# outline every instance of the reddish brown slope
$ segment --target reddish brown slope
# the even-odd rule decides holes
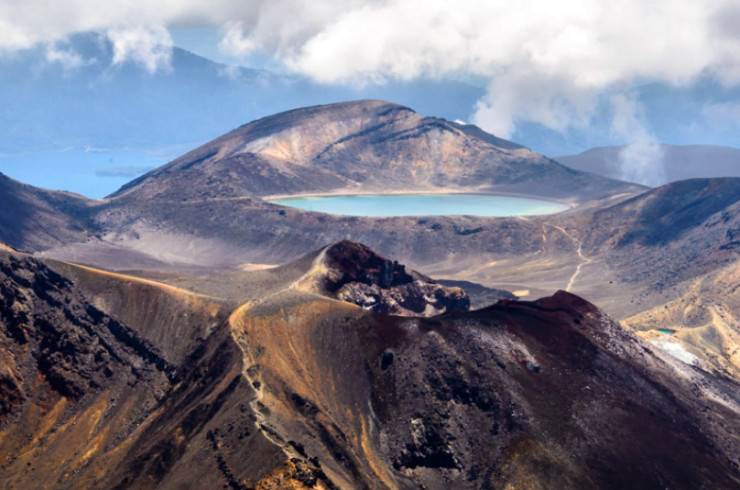
[[[13,489],[59,488],[178,489],[196,488],[437,489],[449,488],[688,489],[740,488],[737,455],[740,450],[740,408],[737,385],[716,380],[649,347],[584,300],[564,292],[536,302],[504,301],[485,309],[426,318],[379,315],[353,305],[300,290],[292,281],[229,312],[227,304],[154,282],[56,263],[51,266],[19,254],[0,253],[0,315],[0,378],[4,388],[0,404],[0,477]],[[140,306],[125,297],[145,299],[148,295],[157,300]],[[180,310],[180,323],[167,321],[167,315]]]
[[[664,485],[673,488],[740,488],[738,461],[740,411],[735,386],[712,387],[704,375],[669,358],[662,360],[647,346],[587,302],[564,292],[534,303],[505,301],[486,309],[424,320],[372,315],[327,300],[286,293],[246,306],[231,317],[235,334],[244,350],[250,379],[260,387],[260,403],[266,407],[261,424],[275,438],[293,443],[295,457],[317,457],[328,477],[345,488],[484,488],[653,489]]]

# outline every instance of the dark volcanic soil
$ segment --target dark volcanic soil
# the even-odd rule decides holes
[[[316,292],[327,296],[358,305],[373,312],[403,316],[430,316],[457,311],[467,311],[471,305],[468,295],[462,288],[444,286],[416,271],[408,270],[403,265],[380,256],[362,244],[345,240],[323,249],[306,277],[301,280],[302,283],[312,282],[313,287],[301,287],[302,290]]]
[[[480,132],[383,102],[367,101],[294,111],[250,123],[131,183],[110,199],[98,201],[28,187],[0,176],[0,241],[0,282],[0,479],[9,488],[206,488],[261,489],[276,488],[687,489],[739,488],[740,406],[730,367],[736,361],[739,306],[733,307],[740,270],[740,179],[682,181],[652,190],[569,170],[529,150]],[[557,216],[497,219],[466,217],[352,218],[286,209],[261,199],[280,192],[439,191],[522,192],[564,200],[579,207]],[[464,311],[507,296],[490,289],[470,287],[469,296],[449,283],[435,281],[383,256],[394,258],[447,279],[546,291],[564,288],[585,294],[624,318],[652,307],[671,312],[677,348],[695,348],[684,363],[632,335],[591,303],[564,291],[531,303],[506,299],[475,311]],[[58,261],[53,258],[120,269],[142,269],[141,278]],[[701,353],[724,362],[721,372],[691,358]],[[707,305],[701,295],[718,292]],[[38,252],[36,259],[12,250]]]
[[[360,101],[294,110],[249,123],[127,184],[109,199],[97,201],[31,188],[5,178],[0,184],[0,197],[14,200],[12,208],[0,213],[0,240],[22,250],[45,251],[51,256],[118,269],[186,268],[198,264],[212,267],[247,262],[282,263],[338,240],[349,238],[373,245],[385,253],[394,252],[386,244],[404,242],[412,250],[426,250],[423,256],[402,255],[417,264],[439,259],[451,248],[470,254],[481,248],[479,240],[499,242],[493,230],[521,227],[515,220],[477,219],[413,219],[379,220],[331,216],[288,209],[263,201],[263,197],[278,194],[380,192],[448,192],[452,191],[521,193],[582,205],[630,196],[643,191],[643,187],[569,169],[525,148],[487,134],[476,128],[416,114],[411,109],[382,101]]]
[[[206,296],[152,281],[54,262],[43,262],[18,253],[0,253],[0,475],[8,489],[116,488],[121,489],[254,488],[379,489],[506,488],[567,489],[620,488],[740,489],[738,466],[740,411],[737,385],[712,378],[651,348],[586,301],[565,292],[532,303],[505,299],[482,310],[413,318],[379,314],[305,290],[295,278],[315,278],[316,265],[334,264],[356,279],[402,284],[416,273],[383,261],[365,247],[344,242],[274,273],[273,289],[237,307],[233,299]]]

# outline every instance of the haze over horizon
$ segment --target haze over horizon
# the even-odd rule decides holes
[[[109,0],[0,0],[0,489],[27,490],[625,490],[740,490],[740,0],[456,0]]]
[[[26,78],[31,86],[19,95],[16,84],[5,90],[5,117],[12,130],[0,144],[0,153],[14,159],[0,158],[0,170],[37,185],[46,184],[34,175],[43,172],[62,182],[69,158],[57,159],[59,150],[94,148],[114,151],[110,166],[95,160],[86,164],[87,184],[78,186],[69,178],[68,189],[99,197],[124,182],[123,167],[133,175],[237,126],[284,109],[361,98],[379,98],[410,106],[421,114],[465,121],[549,156],[579,153],[595,146],[627,145],[620,157],[620,178],[650,185],[661,183],[665,173],[660,144],[711,144],[739,147],[740,39],[734,26],[740,17],[740,6],[731,1],[709,0],[687,3],[626,1],[617,5],[601,0],[574,0],[556,3],[534,0],[522,3],[460,1],[451,12],[446,3],[412,0],[323,2],[321,8],[302,0],[244,3],[222,0],[205,6],[193,1],[159,3],[114,1],[103,6],[83,0],[50,5],[39,1],[0,3],[0,83]],[[85,112],[87,99],[106,112],[111,103],[127,100],[134,103],[125,119],[141,123],[109,127],[105,141],[78,122]],[[65,132],[36,119],[12,124],[39,96],[44,93],[56,119],[70,115]],[[179,61],[176,46],[221,64],[210,68],[194,59]],[[173,100],[158,96],[151,86],[168,79]],[[79,33],[97,32],[99,46],[80,41]],[[198,94],[219,94],[208,106],[198,104]],[[208,120],[195,132],[185,118]],[[59,84],[77,87],[74,96],[57,88]],[[283,12],[291,12],[301,22],[285,22]],[[242,83],[257,72],[266,74],[260,80]],[[138,162],[117,152],[133,150]],[[156,144],[138,134],[157,135]],[[28,161],[18,155],[41,152]],[[255,98],[286,101],[265,104]],[[159,155],[157,161],[136,150]]]

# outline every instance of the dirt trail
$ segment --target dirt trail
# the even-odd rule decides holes
[[[96,274],[117,279],[126,282],[132,282],[151,286],[173,294],[195,297],[213,301],[220,301],[221,298],[195,292],[160,282],[135,276],[103,270],[71,262],[59,261],[60,263]]]
[[[546,241],[545,227],[549,226],[558,230],[570,239],[576,246],[576,252],[581,262],[576,267],[566,286],[565,291],[570,292],[577,277],[580,273],[583,266],[592,262],[593,260],[583,255],[582,250],[582,242],[561,227],[547,223],[543,223],[543,241]]]

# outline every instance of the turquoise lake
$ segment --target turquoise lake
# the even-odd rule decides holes
[[[305,210],[342,215],[370,217],[451,215],[465,215],[499,217],[552,214],[568,209],[568,205],[535,199],[498,195],[472,194],[394,194],[392,195],[351,195],[292,197],[271,200],[273,203]]]

